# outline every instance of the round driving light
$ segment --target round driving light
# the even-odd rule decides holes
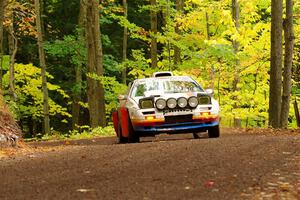
[[[156,108],[160,110],[163,110],[166,106],[166,101],[163,99],[158,99],[156,102]]]
[[[193,108],[197,107],[198,103],[198,99],[195,97],[190,97],[188,101],[189,106]]]
[[[181,108],[185,108],[187,106],[188,102],[186,98],[182,97],[180,97],[177,101],[179,107]]]
[[[171,98],[167,100],[167,104],[168,108],[172,109],[176,107],[177,106],[177,102],[175,98]]]

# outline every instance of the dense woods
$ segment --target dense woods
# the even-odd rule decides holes
[[[126,92],[126,85],[137,78],[147,77],[156,71],[172,71],[177,75],[190,75],[205,88],[214,88],[216,99],[220,102],[222,113],[222,124],[226,126],[247,127],[265,127],[284,128],[297,126],[296,103],[300,101],[300,2],[289,0],[179,0],[134,0],[54,0],[0,0],[0,83],[4,99],[24,133],[29,137],[35,136],[39,133],[48,134],[55,132],[64,133],[87,126],[94,127],[111,125],[111,112],[118,106],[117,95]]]

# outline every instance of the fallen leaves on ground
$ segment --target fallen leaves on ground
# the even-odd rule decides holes
[[[276,170],[276,171],[272,173],[273,179],[268,182],[256,187],[250,187],[246,193],[242,193],[241,196],[244,197],[254,197],[250,199],[272,200],[282,199],[283,200],[287,199],[288,200],[296,200],[300,199],[300,173],[298,172],[299,168],[298,168],[281,172],[280,170]],[[300,156],[296,156],[293,160],[288,162],[286,168],[290,169],[290,166],[299,166],[298,163],[300,163]]]
[[[257,134],[274,136],[287,135],[296,136],[300,136],[300,129],[282,129],[264,128],[222,128],[221,131],[221,135],[222,133],[227,134]]]
[[[0,159],[5,158],[13,158],[19,156],[27,156],[30,158],[35,158],[37,153],[47,152],[56,151],[60,150],[64,148],[64,146],[54,147],[33,147],[26,145],[27,144],[23,142],[19,142],[17,147],[6,148],[0,149]]]

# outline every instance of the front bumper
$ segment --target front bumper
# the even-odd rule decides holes
[[[166,123],[164,119],[142,120],[136,120],[132,121],[133,129],[137,132],[141,133],[141,134],[145,133],[145,134],[149,133],[149,134],[170,133],[178,133],[187,132],[185,133],[198,132],[205,131],[211,127],[218,126],[219,124],[219,116],[210,116],[212,117],[200,118],[195,118],[194,117],[192,121],[182,122],[167,122]]]

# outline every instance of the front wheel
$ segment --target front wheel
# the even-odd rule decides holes
[[[118,130],[117,134],[118,138],[118,142],[119,144],[123,144],[128,142],[128,138],[122,136],[122,129],[120,123],[118,125]]]
[[[220,136],[220,132],[219,125],[212,127],[208,129],[208,134],[209,138],[218,138]]]
[[[199,139],[200,138],[199,133],[193,133],[193,138],[195,139]]]
[[[128,123],[129,128],[129,132],[128,141],[130,143],[138,143],[140,142],[140,138],[137,132],[134,131],[130,118],[129,120],[129,125]]]

